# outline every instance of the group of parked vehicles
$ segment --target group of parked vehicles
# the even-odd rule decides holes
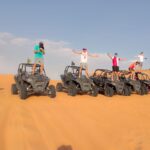
[[[50,85],[50,80],[47,76],[45,72],[41,75],[40,72],[40,65],[36,65],[36,70],[34,74],[32,74],[32,70],[33,64],[23,63],[19,65],[17,74],[14,76],[15,82],[16,83],[12,84],[11,89],[12,94],[19,94],[20,99],[26,99],[28,96],[36,94],[37,95],[47,95],[52,98],[56,97],[56,91],[59,92],[67,92],[69,96],[74,96],[78,94],[88,94],[92,96],[96,96],[99,94],[103,94],[110,97],[116,94],[127,96],[129,96],[133,93],[136,93],[140,95],[144,95],[149,93],[150,89],[150,80],[149,76],[145,73],[141,72],[137,72],[135,73],[135,77],[134,81],[130,76],[127,75],[131,73],[127,71],[120,71],[119,80],[113,80],[111,79],[112,73],[112,71],[105,69],[96,69],[92,76],[91,75],[88,79],[85,75],[82,75],[79,79],[79,73],[80,67],[75,65],[72,61],[72,64],[66,67],[63,74],[61,76],[60,74],[61,80],[61,82],[57,83],[56,88],[54,85]],[[81,70],[84,71],[84,69]]]

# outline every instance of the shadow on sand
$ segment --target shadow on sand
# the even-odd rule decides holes
[[[0,90],[4,90],[4,88],[0,88]]]
[[[72,147],[73,146],[67,145],[63,145],[57,148],[59,149],[56,150],[73,150]]]

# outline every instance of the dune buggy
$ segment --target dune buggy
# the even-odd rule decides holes
[[[114,94],[118,94],[126,96],[129,96],[131,93],[128,86],[125,82],[116,80],[111,80],[112,72],[112,71],[105,69],[96,69],[93,75],[92,77],[91,75],[91,78],[96,86],[98,87],[99,91],[99,93],[101,93],[105,95],[110,97],[114,95]]]
[[[132,80],[130,74],[132,73],[129,71],[120,71],[120,75],[119,79],[127,84],[131,92],[135,92],[140,95],[143,95],[148,93],[148,89],[147,91],[148,85],[148,81],[145,80],[145,81],[140,80],[139,77],[137,73],[135,73],[135,77],[134,81],[133,78]],[[147,86],[146,84],[147,81]]]
[[[19,64],[18,71],[16,75],[14,77],[15,82],[11,87],[11,93],[14,94],[19,94],[19,95],[21,99],[25,99],[30,95],[36,94],[37,95],[47,95],[52,98],[54,98],[56,95],[56,91],[54,86],[53,85],[49,85],[50,80],[46,75],[45,70],[42,72],[44,72],[41,76],[40,73],[40,65],[37,64],[36,67],[34,76],[32,73],[33,64],[24,63],[20,63],[22,64]]]
[[[64,72],[65,73],[60,76],[62,81],[62,83],[57,83],[56,88],[57,91],[59,92],[64,91],[68,92],[68,95],[73,96],[74,96],[79,93],[82,94],[87,93],[91,95],[92,96],[97,96],[98,94],[98,90],[94,84],[91,79],[88,78],[84,75],[82,75],[79,79],[79,73],[80,67],[75,65],[73,62],[71,65],[67,66],[66,67],[64,71]],[[81,70],[84,71],[84,69]]]
[[[147,95],[150,90],[150,79],[149,75],[143,72],[136,72],[135,75],[135,79],[141,82],[142,86],[143,85],[145,95],[146,93]]]

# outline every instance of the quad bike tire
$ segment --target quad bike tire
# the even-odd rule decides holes
[[[132,91],[132,87],[130,86],[128,86],[128,88],[131,96],[133,89]]]
[[[144,84],[142,84],[139,91],[138,90],[137,94],[142,95],[146,94],[145,93],[145,87],[142,85]]]
[[[16,84],[12,84],[11,88],[11,92],[13,95],[17,95],[18,94],[18,90]]]
[[[56,91],[59,92],[61,92],[63,90],[63,86],[62,83],[57,83],[56,87]]]
[[[98,90],[96,86],[92,86],[91,96],[92,96],[96,97],[98,94]]]
[[[54,98],[56,97],[56,91],[55,86],[51,85],[49,87],[49,95],[48,93],[49,97]]]
[[[76,96],[77,94],[77,90],[75,85],[70,85],[68,88],[68,95],[72,96]]]
[[[123,90],[123,95],[126,96],[130,96],[131,95],[131,91],[128,86],[125,86]]]
[[[112,97],[114,94],[114,89],[110,86],[107,85],[105,89],[104,94],[105,96]]]
[[[144,84],[142,84],[143,90],[143,92],[145,95],[148,94],[149,91],[147,86]]]
[[[23,100],[25,100],[27,97],[27,91],[25,85],[20,85],[19,90],[19,97]]]

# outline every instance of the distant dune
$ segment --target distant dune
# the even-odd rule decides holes
[[[86,95],[78,95],[75,97],[71,97],[64,93],[58,93],[56,98],[52,99],[46,96],[32,96],[25,100],[20,100],[18,96],[11,95],[10,89],[11,85],[14,81],[12,75],[0,75],[0,150],[150,150],[150,94],[142,96],[136,94],[126,97],[117,95],[110,98],[102,95],[97,97],[93,97]],[[51,84],[56,84],[56,81],[52,81]],[[145,71],[150,75],[150,70]]]

